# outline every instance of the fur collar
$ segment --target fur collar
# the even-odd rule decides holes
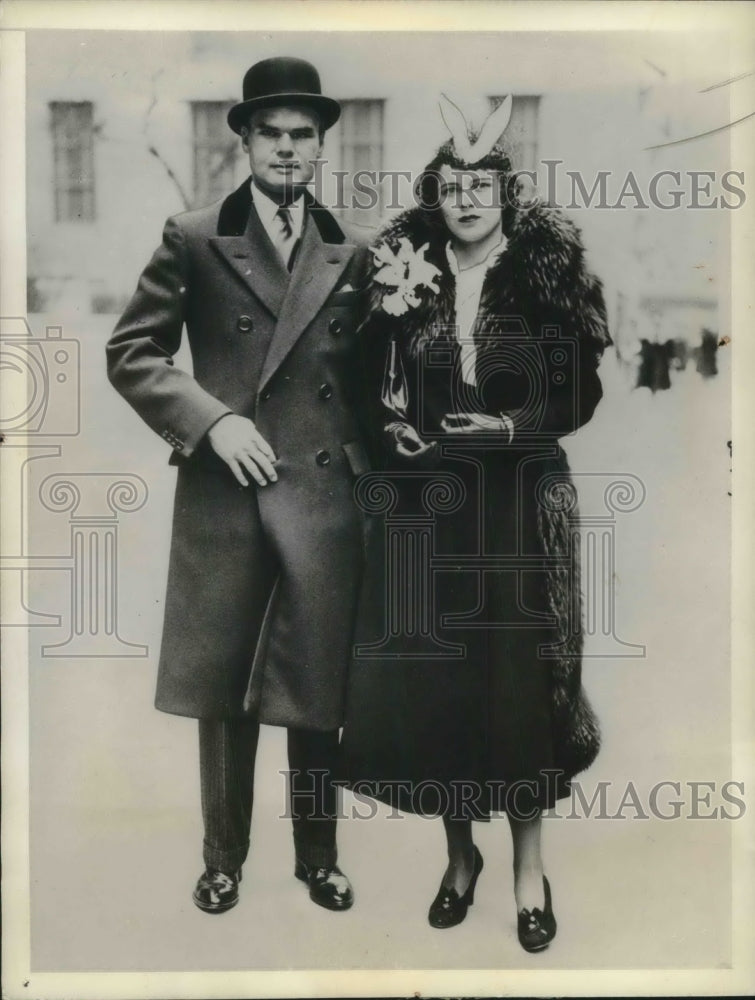
[[[586,269],[581,235],[576,226],[559,211],[541,205],[517,213],[507,235],[508,247],[488,271],[483,286],[480,314],[488,333],[496,333],[496,321],[503,317],[523,316],[532,335],[537,335],[542,325],[558,325],[601,352],[610,342],[600,281]],[[407,238],[416,251],[427,243],[426,259],[440,270],[437,294],[423,286],[418,291],[419,304],[399,317],[389,317],[381,307],[386,287],[373,280],[377,269],[374,258],[370,264],[366,323],[379,319],[389,324],[415,351],[420,343],[437,338],[439,329],[453,325],[455,281],[445,253],[447,236],[428,221],[428,215],[416,207],[403,213],[390,222],[380,235],[374,247],[386,244],[395,250],[401,238]]]

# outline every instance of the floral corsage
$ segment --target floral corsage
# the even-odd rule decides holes
[[[419,289],[424,288],[436,295],[439,289],[436,283],[441,273],[439,269],[425,259],[425,255],[430,243],[425,244],[416,250],[405,236],[398,239],[398,246],[395,251],[385,242],[372,250],[375,268],[374,281],[387,287],[381,302],[382,309],[390,315],[397,316],[405,315],[408,309],[417,307],[421,300],[417,294]]]

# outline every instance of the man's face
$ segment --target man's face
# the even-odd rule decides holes
[[[439,170],[442,180],[440,192],[442,201],[440,209],[444,220],[453,237],[463,243],[474,243],[486,238],[501,224],[501,206],[498,194],[498,176],[495,172],[486,170],[455,170],[444,163]]]
[[[320,156],[322,145],[319,135],[319,122],[315,114],[303,108],[277,107],[256,112],[251,116],[249,128],[242,131],[242,144],[249,157],[250,168],[255,181],[262,189],[276,195],[311,181],[315,171],[314,161]]]

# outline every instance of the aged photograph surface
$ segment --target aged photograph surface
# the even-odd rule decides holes
[[[188,975],[168,996],[193,996],[191,974],[249,973],[247,996],[261,973],[392,971],[468,972],[476,996],[512,993],[511,974],[620,972],[659,984],[663,970],[705,977],[739,967],[736,844],[753,808],[732,735],[739,694],[732,666],[732,392],[735,331],[733,229],[753,192],[732,140],[752,133],[754,65],[742,62],[724,21],[709,30],[504,30],[471,4],[467,30],[293,30],[241,30],[39,27],[1,37],[22,61],[25,93],[25,290],[1,303],[4,540],[2,555],[3,641],[26,648],[14,680],[28,699],[28,983],[7,981],[7,996],[48,996],[49,975],[91,974],[112,997],[115,973]],[[328,994],[304,974],[280,995]],[[352,995],[385,992],[355,978]],[[3,186],[5,207],[21,197]]]

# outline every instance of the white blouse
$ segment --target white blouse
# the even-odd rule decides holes
[[[476,264],[461,270],[450,240],[446,246],[446,253],[451,271],[455,278],[455,311],[456,337],[461,349],[460,360],[462,380],[472,386],[476,386],[476,349],[472,335],[479,308],[481,293],[486,274],[506,249],[508,241],[505,234],[499,243],[493,247],[485,258]]]

